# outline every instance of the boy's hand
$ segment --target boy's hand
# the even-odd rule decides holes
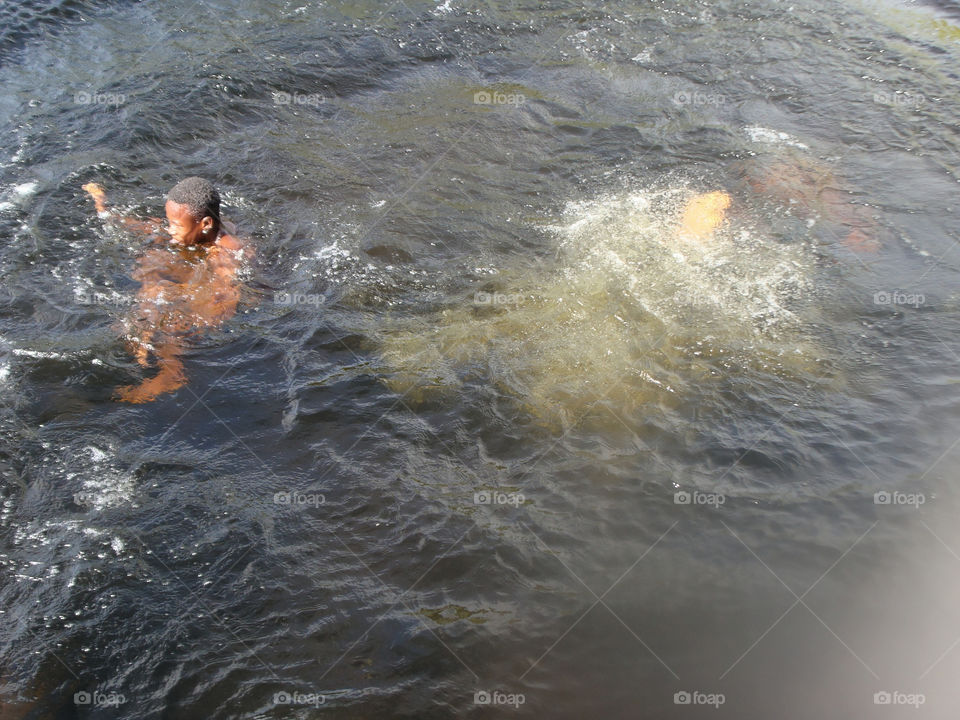
[[[93,198],[101,198],[105,197],[105,192],[101,185],[94,182],[90,182],[82,186],[82,189],[89,193]]]
[[[106,208],[104,203],[106,198],[105,192],[102,186],[95,182],[91,182],[82,186],[82,189],[86,191],[91,197],[95,201],[97,212],[104,212]]]

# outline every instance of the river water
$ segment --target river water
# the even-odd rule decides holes
[[[959,336],[960,10],[956,4],[759,0],[748,2],[282,2],[33,0],[0,8],[0,462],[0,707],[4,718],[493,718],[693,718],[956,717],[960,704],[953,679],[960,668],[960,537],[956,524]],[[226,214],[257,247],[234,318],[185,339],[186,386],[144,405],[117,402],[113,391],[149,376],[128,353],[117,327],[138,290],[131,275],[145,238],[101,222],[80,186],[100,182],[114,207],[135,216],[161,215],[165,191],[187,175],[207,176],[221,189]],[[687,243],[677,235],[678,217],[694,195],[719,189],[731,194],[728,216],[709,243]]]

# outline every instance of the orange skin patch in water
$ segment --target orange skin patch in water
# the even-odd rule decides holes
[[[695,196],[686,206],[681,222],[680,233],[685,236],[699,240],[708,239],[725,218],[726,212],[731,203],[731,197],[721,190]]]

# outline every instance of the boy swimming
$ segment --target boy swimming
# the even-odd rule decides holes
[[[157,359],[158,374],[135,385],[118,388],[116,394],[119,400],[137,403],[149,402],[161,394],[171,392],[186,383],[181,357],[185,338],[201,329],[217,327],[235,313],[241,290],[236,275],[240,266],[252,256],[252,249],[237,239],[235,227],[220,217],[220,196],[208,180],[192,176],[175,185],[168,193],[165,205],[166,225],[158,217],[143,221],[111,213],[107,208],[105,192],[99,184],[89,183],[82,187],[94,200],[98,214],[106,220],[131,230],[158,236],[158,241],[139,258],[132,277],[141,283],[136,305],[122,322],[128,347],[141,367],[150,367],[150,353]]]

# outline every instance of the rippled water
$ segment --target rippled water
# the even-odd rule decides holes
[[[956,3],[798,2],[312,3],[50,2],[7,3],[0,10],[0,391],[1,529],[0,705],[3,717],[257,718],[388,717],[687,718],[957,717],[959,537],[955,530],[958,330],[958,41]],[[149,376],[128,353],[118,328],[139,288],[131,276],[145,239],[101,222],[80,186],[99,181],[115,207],[138,216],[158,215],[170,185],[198,173],[220,187],[226,213],[257,246],[236,317],[185,339],[186,386],[143,406],[116,402],[113,391]],[[688,242],[677,233],[685,202],[717,189],[732,196],[726,219],[709,242]]]

